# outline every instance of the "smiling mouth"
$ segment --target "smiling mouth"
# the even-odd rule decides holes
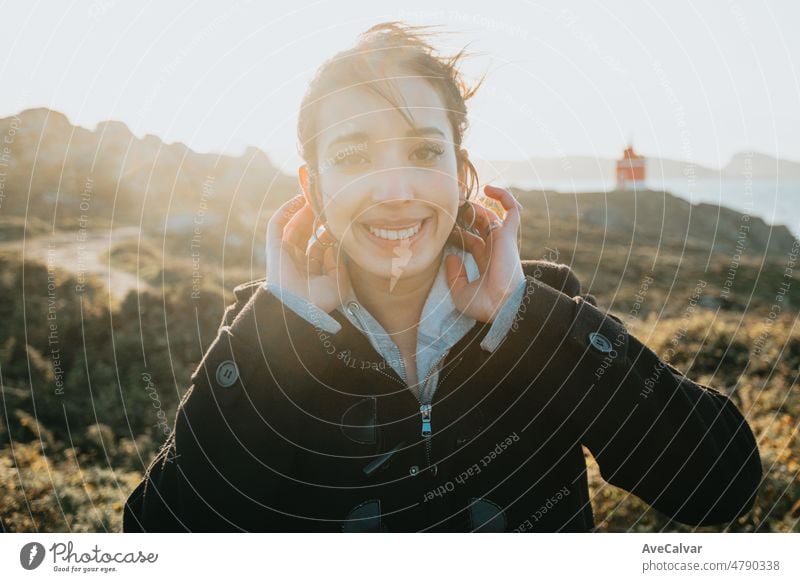
[[[366,227],[370,234],[384,240],[404,240],[412,238],[415,235],[422,229],[422,224],[426,219],[407,225],[405,225],[401,228],[395,228],[379,227],[368,224],[363,225]]]

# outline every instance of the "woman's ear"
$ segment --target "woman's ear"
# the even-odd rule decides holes
[[[298,178],[302,191],[304,197],[307,203],[313,208],[315,207],[312,196],[312,181],[311,172],[314,171],[310,169],[307,164],[302,164],[298,170]]]
[[[322,207],[322,202],[319,197],[317,182],[316,170],[307,164],[302,164],[298,170],[298,177],[306,203],[310,206],[313,211],[315,216],[325,224],[327,221],[324,210]]]

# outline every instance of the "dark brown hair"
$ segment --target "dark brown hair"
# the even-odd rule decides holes
[[[476,92],[483,82],[485,74],[471,87],[466,84],[457,66],[467,54],[463,48],[453,56],[442,56],[428,41],[438,35],[433,26],[416,26],[397,21],[376,24],[362,34],[354,47],[338,53],[320,66],[310,83],[301,105],[298,123],[298,135],[299,153],[308,166],[309,176],[312,181],[311,195],[315,204],[319,205],[313,184],[319,169],[317,154],[317,112],[324,97],[342,88],[361,85],[387,100],[413,127],[413,122],[405,107],[398,103],[400,96],[387,73],[387,68],[394,67],[423,77],[436,89],[443,100],[452,129],[454,146],[460,170],[466,164],[466,196],[468,200],[478,185],[478,174],[472,162],[460,152],[461,146],[468,124],[466,103]],[[322,210],[318,205],[317,213],[322,215]]]

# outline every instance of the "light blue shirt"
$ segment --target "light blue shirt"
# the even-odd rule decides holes
[[[447,281],[444,257],[450,254],[460,255],[466,267],[468,281],[472,282],[479,277],[479,270],[471,253],[451,244],[447,244],[437,275],[424,305],[420,322],[417,328],[417,346],[416,361],[419,385],[410,387],[422,404],[430,404],[437,386],[441,363],[449,350],[474,327],[476,320],[460,312],[454,304]],[[336,309],[364,334],[376,350],[408,385],[408,381],[399,349],[391,337],[352,292]],[[308,300],[288,291],[266,280],[264,287],[282,301],[284,305],[316,327],[334,335],[341,331],[341,324],[329,314]],[[502,305],[480,346],[486,351],[493,352],[507,336],[521,303],[526,285],[523,280]]]

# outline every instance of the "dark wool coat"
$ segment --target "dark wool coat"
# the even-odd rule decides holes
[[[490,326],[480,322],[448,352],[432,404],[429,436],[423,436],[420,403],[363,334],[338,312],[331,313],[344,328],[332,337],[286,308],[257,281],[236,287],[236,303],[227,309],[219,333],[191,378],[192,384],[179,405],[174,430],[124,506],[124,531],[561,531],[582,532],[594,529],[582,444],[593,453],[605,481],[631,492],[674,520],[693,525],[723,524],[751,509],[762,474],[757,444],[747,423],[729,398],[684,376],[629,333],[620,319],[597,308],[569,267],[541,261],[522,261],[528,287],[509,334],[493,354],[478,346]]]

